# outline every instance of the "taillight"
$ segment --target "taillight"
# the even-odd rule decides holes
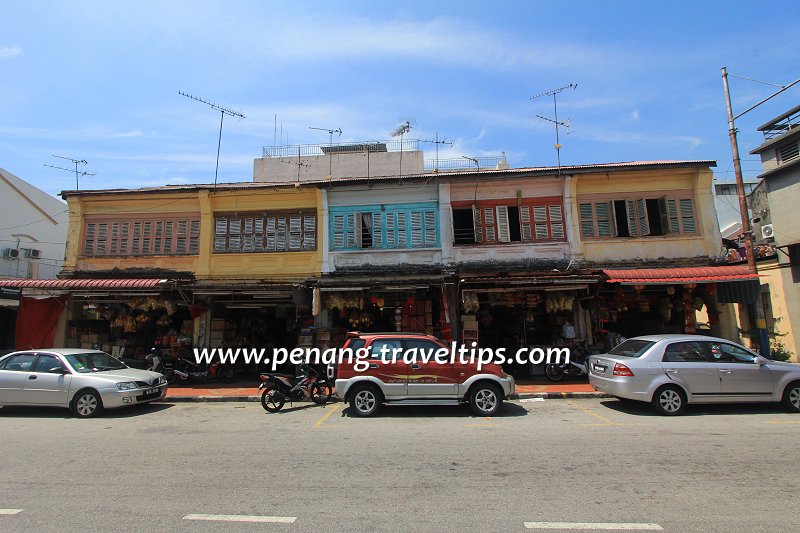
[[[620,363],[615,363],[613,370],[613,375],[618,376],[624,376],[633,377],[634,375],[632,371],[625,365]]]

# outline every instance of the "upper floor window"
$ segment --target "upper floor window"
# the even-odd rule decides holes
[[[200,223],[199,216],[183,217],[138,218],[131,220],[111,220],[93,219],[85,222],[84,229],[83,255],[89,257],[118,256],[169,255],[193,255],[199,253],[199,245]]]
[[[658,198],[644,198],[608,199],[579,202],[579,212],[581,237],[589,239],[596,238],[631,237],[657,236],[671,234],[697,234],[697,227],[692,198],[668,198],[663,196]]]
[[[560,200],[540,203],[497,205],[498,202],[487,202],[472,206],[453,206],[453,214],[454,245],[482,243],[491,244],[517,242],[555,241],[565,240],[563,209]]]
[[[231,215],[216,215],[215,220],[214,253],[245,253],[307,251],[316,249],[316,212],[267,213],[260,212]]]
[[[365,206],[341,208],[332,208],[330,218],[331,250],[383,249],[428,248],[438,246],[438,213],[435,204],[409,206],[405,205]]]

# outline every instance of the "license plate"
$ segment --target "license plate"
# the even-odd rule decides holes
[[[598,364],[594,364],[596,365],[593,365],[593,369],[597,372],[599,372],[603,373],[606,371],[607,367],[603,365]]]
[[[145,390],[143,394],[146,395],[152,395],[159,394],[160,392],[159,388],[152,388],[154,389],[149,389]]]

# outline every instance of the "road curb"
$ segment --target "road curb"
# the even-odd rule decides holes
[[[598,398],[611,398],[612,396],[608,394],[600,392],[536,392],[534,393],[521,393],[509,397],[510,400],[531,399],[537,398],[546,399],[575,399]],[[165,402],[238,402],[260,402],[260,396],[169,396],[160,401]],[[328,403],[333,403],[339,401],[338,399],[331,399]]]

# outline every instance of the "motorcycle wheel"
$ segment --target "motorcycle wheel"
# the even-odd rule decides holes
[[[235,380],[236,376],[236,369],[232,367],[224,367],[220,370],[219,375],[221,380],[231,382]]]
[[[545,373],[547,378],[552,381],[555,382],[561,381],[564,377],[564,371],[559,365],[555,364],[550,364],[545,366]]]
[[[332,395],[332,391],[329,385],[320,384],[316,384],[312,389],[311,394],[311,398],[314,403],[322,405],[327,403]]]
[[[261,397],[261,404],[264,409],[269,412],[277,412],[281,410],[285,402],[285,396],[278,391],[276,387],[273,385],[265,388]]]

